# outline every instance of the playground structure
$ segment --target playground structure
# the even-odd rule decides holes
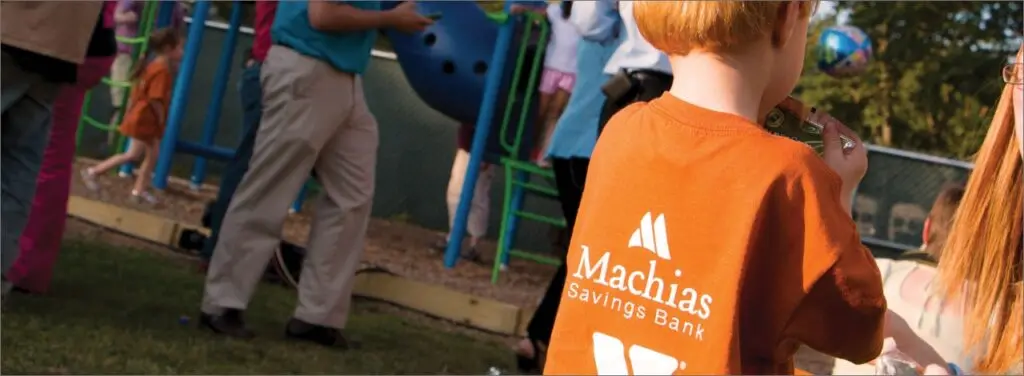
[[[555,198],[558,194],[553,188],[530,182],[531,176],[551,180],[554,174],[527,162],[533,131],[531,122],[535,117],[536,93],[549,31],[545,18],[536,15],[511,16],[506,12],[486,13],[473,2],[424,2],[417,5],[422,14],[442,13],[445,17],[423,32],[412,34],[385,31],[394,46],[403,71],[415,91],[431,108],[461,122],[476,124],[469,166],[452,234],[452,239],[462,239],[480,165],[485,161],[505,165],[506,181],[499,248],[492,278],[496,283],[500,264],[508,263],[510,255],[556,265],[557,260],[512,250],[514,237],[520,217],[564,227],[564,220],[522,211],[524,196],[531,191]],[[231,69],[242,17],[241,2],[234,2],[203,126],[203,135],[197,143],[179,138],[203,35],[211,2],[202,0],[193,3],[192,18],[168,114],[167,127],[153,177],[153,186],[158,189],[166,189],[173,158],[178,152],[195,156],[191,179],[192,187],[196,189],[204,182],[209,158],[224,161],[231,159],[235,151],[213,144],[220,120],[222,103]],[[146,40],[150,31],[170,24],[172,1],[147,2],[137,37],[119,39],[135,46],[133,60],[137,63],[146,56]],[[113,124],[104,124],[88,116],[88,99],[81,123],[110,132],[115,130],[121,115],[116,116]],[[450,268],[455,266],[459,258],[461,242],[451,242],[445,254],[445,265]],[[299,193],[292,208],[293,213],[299,211],[307,189],[316,182],[310,182]],[[126,87],[126,97],[130,94],[131,84],[104,79],[105,84]],[[121,171],[122,176],[132,173],[132,165],[124,165]],[[118,147],[123,151],[129,142],[121,138]],[[398,2],[387,2],[386,7],[393,7]],[[479,103],[465,98],[482,98]]]
[[[544,182],[552,176],[550,171],[538,168],[521,157],[532,146],[522,140],[532,140],[530,123],[534,90],[541,57],[536,46],[543,45],[547,34],[544,23],[530,16],[511,17],[503,13],[486,13],[474,3],[440,2],[423,2],[418,4],[422,13],[442,13],[443,19],[424,32],[410,35],[388,32],[406,79],[424,103],[455,120],[476,124],[471,164],[467,171],[465,187],[474,187],[479,164],[485,161],[502,164],[506,173],[498,250],[491,281],[497,281],[499,266],[513,256],[549,263],[556,261],[512,249],[520,218],[555,225],[563,224],[564,220],[526,212],[522,209],[528,193],[552,197],[558,193]],[[914,238],[919,237],[921,208],[927,209],[933,197],[918,184],[904,184],[903,181],[926,178],[936,193],[942,181],[961,181],[971,167],[967,163],[891,149],[869,146],[872,168],[856,195],[854,210],[864,243],[872,247],[901,251],[915,248]],[[210,5],[206,0],[194,3],[186,56],[179,76],[161,159],[163,166],[154,176],[154,187],[165,188],[172,158],[178,151],[197,156],[192,175],[192,182],[195,187],[204,181],[207,158],[225,160],[233,155],[232,149],[211,145],[220,121],[220,103],[226,90],[233,55],[240,25],[240,5],[235,3],[225,35],[224,46],[217,68],[217,79],[210,85],[212,96],[203,120],[203,133],[198,142],[178,139],[187,103],[190,84]],[[172,13],[159,11],[169,2],[147,2],[139,33],[170,23],[161,17]],[[473,191],[464,189],[460,207],[452,231],[453,239],[462,238]],[[451,242],[446,253],[446,266],[453,267],[458,260],[461,242]],[[146,36],[121,40],[138,46],[136,56],[144,56]],[[109,130],[115,128],[85,117],[88,111],[83,111],[83,125]],[[303,192],[297,196],[295,209],[301,205]]]

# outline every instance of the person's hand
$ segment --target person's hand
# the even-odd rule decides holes
[[[419,14],[416,9],[415,3],[411,1],[405,1],[389,11],[390,22],[390,27],[406,33],[410,33],[419,32],[423,30],[434,23],[434,21]]]
[[[842,180],[842,193],[844,198],[850,196],[865,175],[867,168],[867,152],[862,142],[857,135],[839,121],[821,111],[815,111],[809,115],[808,120],[823,126],[823,158],[826,164],[834,170]],[[847,149],[843,149],[843,143],[840,134],[854,141],[854,147]]]
[[[135,12],[129,11],[124,14],[124,19],[128,22],[135,22],[138,20],[138,16]]]

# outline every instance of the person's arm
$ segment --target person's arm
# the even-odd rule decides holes
[[[373,11],[360,9],[347,4],[325,0],[309,0],[308,13],[310,24],[313,28],[319,31],[347,32],[377,29],[389,27],[393,24],[388,11]]]
[[[133,0],[120,0],[117,4],[114,14],[114,19],[115,23],[120,24],[128,24],[132,23],[137,22],[138,16],[133,10]]]
[[[788,206],[794,208],[793,216],[802,217],[803,237],[801,241],[804,261],[803,273],[823,273],[815,279],[813,275],[804,275],[812,280],[806,294],[792,314],[783,332],[783,338],[801,343],[828,355],[861,364],[876,358],[881,351],[887,306],[882,286],[882,278],[873,256],[861,243],[855,224],[841,203],[841,181],[814,154],[807,151],[805,157],[807,168],[788,188],[790,202]]]
[[[616,1],[612,0],[599,0],[595,1],[578,1],[574,3],[571,15],[569,21],[575,26],[577,30],[584,39],[596,42],[603,42],[615,36],[615,32],[619,26],[618,20],[614,17],[610,16],[611,12],[616,9]]]

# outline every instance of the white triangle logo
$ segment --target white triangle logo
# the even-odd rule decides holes
[[[646,249],[654,253],[660,258],[666,260],[671,260],[671,255],[668,243],[664,214],[659,215],[656,219],[652,220],[651,212],[647,212],[641,219],[639,228],[635,230],[629,240],[628,246],[632,248],[635,247]]]

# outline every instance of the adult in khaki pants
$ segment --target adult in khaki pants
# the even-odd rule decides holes
[[[0,129],[0,179],[3,183],[0,192],[0,245],[2,261],[2,270],[5,274],[17,257],[19,248],[18,240],[27,222],[35,191],[36,182],[51,127],[51,112],[60,84],[76,82],[78,66],[84,61],[93,30],[101,21],[102,1],[6,1],[0,3],[0,87],[2,91],[2,125]],[[6,297],[11,285],[4,279],[2,297]]]
[[[373,197],[378,131],[376,121],[366,105],[360,77],[369,62],[372,45],[379,28],[392,27],[405,31],[419,31],[432,22],[416,13],[413,3],[404,3],[389,11],[381,11],[378,1],[288,1],[279,3],[272,32],[275,44],[269,51],[261,71],[264,109],[251,160],[251,165],[229,205],[208,271],[202,307],[201,324],[216,333],[245,339],[254,335],[245,326],[242,314],[279,240],[287,209],[314,167],[325,190],[316,207],[299,286],[298,306],[286,328],[287,337],[345,349],[347,342],[340,332],[347,320],[355,272],[361,257]]]

